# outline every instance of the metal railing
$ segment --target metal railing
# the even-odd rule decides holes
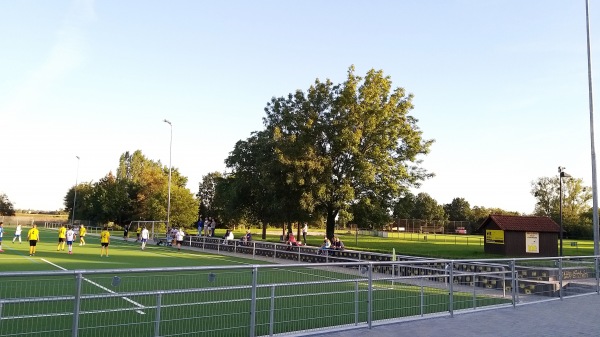
[[[514,306],[529,302],[560,300],[565,297],[598,294],[600,289],[597,257],[478,260],[448,260],[418,259],[399,261],[343,261],[348,256],[320,255],[307,247],[289,251],[280,245],[262,247],[264,243],[215,242],[211,240],[187,241],[199,248],[231,253],[229,249],[262,258],[298,257],[302,263],[208,267],[119,269],[40,272],[0,272],[0,336],[184,336],[287,336],[316,334],[343,328],[357,328],[398,321],[441,316],[453,316],[455,312]],[[329,261],[307,263],[312,257]],[[367,258],[365,252],[358,257]]]

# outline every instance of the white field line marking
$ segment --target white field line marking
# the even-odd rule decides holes
[[[113,294],[117,293],[99,284],[84,277],[83,280],[95,286],[112,294]],[[145,307],[141,304],[130,299],[126,297],[120,297],[124,300],[133,304],[139,308],[143,308]],[[64,268],[47,260],[43,259],[40,259],[43,261],[55,267],[64,271],[68,270]],[[145,312],[138,310],[136,310],[136,312],[143,315]]]

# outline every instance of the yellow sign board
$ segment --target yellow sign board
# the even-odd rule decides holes
[[[539,253],[539,233],[537,232],[526,232],[526,253]]]
[[[502,230],[486,230],[486,243],[495,244],[504,244],[504,231]]]

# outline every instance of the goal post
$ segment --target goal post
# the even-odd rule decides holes
[[[129,230],[137,233],[138,227],[141,231],[141,228],[146,227],[150,233],[150,239],[156,241],[156,239],[162,237],[166,231],[166,221],[131,221]]]

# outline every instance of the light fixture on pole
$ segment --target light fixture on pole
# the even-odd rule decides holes
[[[167,216],[167,226],[170,227],[170,217],[171,195],[171,176],[172,168],[171,164],[172,144],[172,123],[166,119],[164,119],[164,122],[170,125],[170,137],[169,158],[169,168],[168,189],[168,195]]]
[[[562,184],[563,178],[567,178],[571,176],[565,172],[564,173],[565,168],[560,166],[558,167],[559,177],[559,219],[560,231],[559,235],[560,241],[560,247],[559,256],[563,256],[563,218],[562,214],[563,198]]]
[[[78,177],[79,165],[80,157],[78,156],[76,156],[77,160],[77,168],[76,181],[74,189],[74,195],[73,210],[72,214],[71,225],[74,225],[75,215],[76,203],[77,195]]]

